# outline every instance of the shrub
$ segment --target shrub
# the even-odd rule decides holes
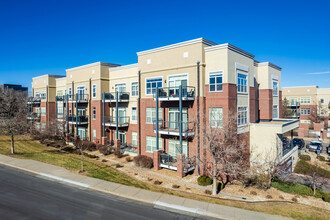
[[[107,162],[107,160],[106,159],[102,159],[102,162]]]
[[[125,158],[127,162],[131,162],[132,160],[132,158],[131,157],[127,157]]]
[[[257,192],[255,191],[251,191],[250,194],[253,195],[257,195]]]
[[[300,155],[299,159],[300,158],[302,160],[306,161],[310,161],[311,159],[312,158],[308,155],[302,155],[304,154]]]
[[[120,168],[123,167],[121,164],[117,163],[115,166],[116,168]]]
[[[269,182],[269,176],[265,174],[261,175],[257,175],[247,176],[241,179],[242,182],[244,187],[256,186],[257,188],[262,189],[268,189],[270,187]]]
[[[205,186],[210,185],[214,182],[213,181],[209,176],[200,176],[200,178],[199,176],[197,180],[198,184],[198,185]]]
[[[273,187],[287,193],[294,193],[300,195],[314,196],[313,195],[313,190],[310,188],[309,187],[294,183],[288,182],[283,182],[282,180],[275,178],[272,182],[272,187]]]
[[[318,155],[317,158],[318,159],[321,161],[325,161],[325,157],[320,155]]]
[[[62,150],[66,152],[73,153],[75,150],[71,147],[66,146],[66,148],[65,146]]]
[[[114,155],[118,158],[122,158],[123,156],[123,152],[120,150],[116,150],[114,153]]]
[[[267,199],[271,199],[274,198],[270,195],[267,195],[266,197]]]
[[[279,198],[283,200],[285,198],[283,196],[279,196]]]
[[[212,195],[212,192],[209,190],[205,190],[204,193],[208,195]]]
[[[153,159],[150,157],[143,155],[138,155],[140,156],[136,156],[133,160],[136,166],[142,167],[145,168],[149,168],[149,169],[153,167]]]
[[[326,193],[324,193],[323,197],[322,195],[322,200],[326,202],[330,202],[330,194]]]
[[[85,140],[86,141],[82,141],[83,149],[85,149],[89,151],[95,151],[96,149],[96,144],[92,142]]]
[[[104,147],[104,145],[98,144],[96,146],[97,151],[98,150],[103,147]]]
[[[180,186],[175,184],[174,185],[173,183],[172,188],[176,189],[180,188]]]
[[[103,154],[104,155],[108,155],[114,152],[114,148],[110,146],[102,146],[99,150],[99,152]]]
[[[298,202],[298,199],[295,197],[293,197],[292,200],[294,202]]]
[[[100,158],[96,155],[88,154],[84,154],[88,157],[93,159],[97,159]]]
[[[153,182],[155,183],[153,184],[157,185],[161,185],[162,183],[162,181],[157,180]]]

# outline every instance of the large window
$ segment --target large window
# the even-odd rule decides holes
[[[46,116],[46,107],[41,107],[41,116]]]
[[[63,90],[58,90],[57,92],[57,96],[63,96]]]
[[[237,80],[237,92],[240,93],[247,93],[247,75],[242,74],[238,73]]]
[[[169,120],[168,125],[169,129],[177,130],[179,129],[179,125],[180,115],[179,108],[169,108]],[[188,126],[187,122],[188,120],[187,108],[183,108],[182,111],[182,129],[183,131],[187,131]]]
[[[131,90],[132,96],[138,96],[138,82],[133,82],[131,86]]]
[[[147,79],[146,82],[146,94],[149,95],[154,94],[156,90],[157,87],[161,88],[162,86],[162,78],[154,78],[152,79]]]
[[[209,121],[210,127],[217,128],[221,128],[223,125],[223,109],[221,108],[209,108]]]
[[[96,107],[93,107],[92,114],[93,112],[93,120],[96,120]]]
[[[59,115],[63,115],[63,106],[57,106],[57,114]]]
[[[119,83],[121,84],[117,84],[116,83],[115,88],[116,93],[118,91],[120,93],[126,92],[126,84],[124,83]]]
[[[238,118],[237,122],[238,126],[242,126],[247,124],[247,107],[238,107]]]
[[[137,142],[137,132],[132,132],[132,144],[133,146],[137,146],[138,145]]]
[[[169,150],[168,154],[174,157],[175,157],[179,154],[181,154],[180,143],[180,141],[178,140],[171,140],[171,138],[168,142]],[[187,141],[182,141],[182,154],[185,154],[187,158],[188,156],[188,145]]]
[[[146,150],[147,152],[151,152],[151,153],[156,150],[156,137],[147,136],[146,139],[147,144],[146,145]],[[161,138],[159,138],[159,149],[163,149],[163,139]]]
[[[95,142],[96,138],[96,129],[93,129],[93,142]]]
[[[300,112],[302,116],[303,115],[310,115],[310,108],[301,108]]]
[[[132,116],[130,117],[132,117],[132,121],[137,121],[137,108],[136,107],[132,107],[132,113],[131,111]]]
[[[215,92],[222,91],[222,87],[223,79],[222,72],[216,72],[214,73],[210,73],[209,76],[209,91],[211,92]]]
[[[289,97],[287,98],[288,102],[288,106],[296,106],[298,103],[298,98],[296,97]]]
[[[42,91],[40,95],[40,98],[43,100],[47,99],[46,98],[46,91]]]
[[[40,97],[40,93],[39,92],[35,92],[35,97],[41,98]]]
[[[93,85],[92,88],[92,97],[95,98],[96,98],[96,85]]]
[[[146,108],[146,123],[149,124],[153,124],[153,121],[157,120],[156,119],[156,108]],[[163,109],[159,108],[159,120],[162,120],[162,110]]]
[[[72,88],[69,88],[69,95],[72,95]]]
[[[273,105],[273,118],[278,118],[278,105]]]
[[[278,96],[278,82],[273,81],[273,96]]]
[[[300,103],[303,104],[310,104],[311,102],[311,97],[301,97],[300,99]]]
[[[46,123],[41,123],[41,130],[45,130],[46,128]]]

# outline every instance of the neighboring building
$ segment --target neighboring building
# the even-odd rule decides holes
[[[323,123],[325,128],[329,127],[330,125],[329,121],[330,117],[330,88],[318,88],[318,86],[303,86],[299,87],[289,87],[283,88],[283,100],[286,98],[288,102],[288,106],[292,111],[293,115],[291,116],[294,118],[299,118],[301,124],[307,124],[311,127],[313,127],[313,123]]]
[[[9,89],[13,89],[17,91],[21,91],[27,94],[25,95],[28,95],[28,88],[26,87],[22,87],[22,85],[10,84],[0,84],[0,90]]]
[[[65,121],[65,131],[69,141],[76,136],[99,143],[111,143],[128,153],[147,155],[154,158],[161,167],[177,170],[179,160],[175,159],[179,153],[185,155],[190,166],[185,166],[183,172],[178,171],[179,175],[196,168],[196,157],[202,160],[209,158],[203,146],[203,137],[198,138],[198,130],[203,131],[203,126],[222,127],[224,121],[230,117],[237,117],[237,133],[247,144],[247,152],[264,152],[268,148],[280,156],[281,161],[296,160],[297,147],[287,150],[287,146],[282,146],[282,136],[298,127],[298,120],[286,120],[280,119],[282,102],[281,81],[281,68],[268,62],[261,63],[255,60],[253,55],[230,44],[217,44],[202,38],[192,40],[145,51],[138,52],[138,63],[124,66],[108,63],[98,62],[66,70],[66,77],[56,78],[56,98],[54,91],[48,100],[56,100],[53,110],[59,123]],[[269,139],[258,141],[264,134],[265,129]],[[157,149],[161,149],[163,153],[159,157]],[[268,129],[273,126],[277,126],[274,130]],[[38,88],[33,84],[34,91]]]

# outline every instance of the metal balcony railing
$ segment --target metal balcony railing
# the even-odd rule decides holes
[[[121,145],[121,149],[124,153],[128,153],[137,154],[138,152],[137,146],[133,146],[132,144],[122,143]]]
[[[165,121],[159,120],[159,124],[158,127],[159,133],[164,134],[179,136],[179,122],[177,121]],[[194,131],[195,123],[193,122],[182,122],[182,135],[185,136],[191,136],[195,134]],[[153,124],[153,129],[155,133],[156,131],[156,121],[154,121]]]
[[[56,102],[61,102],[66,101],[66,96],[62,95],[64,96],[56,96],[55,98]]]
[[[116,126],[116,117],[114,116],[105,116],[104,120],[105,122],[105,124],[109,124],[109,126]],[[118,118],[118,122],[119,126],[128,126],[130,121],[130,117],[128,116],[124,117],[120,117]]]
[[[295,101],[291,100],[293,101],[288,101],[288,106],[293,107],[298,106],[299,108],[300,104],[298,101]]]
[[[32,112],[34,113],[29,113],[27,114],[27,118],[33,120],[37,120],[41,118],[41,114],[40,113],[36,113]]]
[[[177,170],[177,165],[178,163],[177,158],[165,153],[162,153],[160,156],[160,166],[164,168],[173,170]],[[182,161],[184,170],[185,173],[189,172],[195,169],[196,165],[196,156],[190,158],[188,157],[186,158]]]
[[[78,124],[87,123],[88,123],[88,117],[86,116],[80,116],[68,115],[68,122],[73,123],[79,122],[78,123]]]
[[[118,92],[118,102],[125,102],[129,101],[129,93],[127,92]],[[105,98],[104,96],[106,102],[116,102],[116,92],[111,92],[113,93],[104,93]]]
[[[39,97],[29,97],[27,100],[28,103],[31,104],[36,104],[41,102],[41,98]]]
[[[68,101],[71,102],[88,102],[89,100],[89,95],[87,94],[79,94],[79,93],[74,95],[72,94],[68,94],[67,97]]]
[[[164,87],[158,89],[158,98],[161,100],[178,100],[180,95],[179,88],[180,87]],[[182,97],[182,100],[194,100],[195,96],[195,87],[189,86],[183,86],[182,89],[181,93]],[[156,94],[153,94],[154,99],[156,98]]]

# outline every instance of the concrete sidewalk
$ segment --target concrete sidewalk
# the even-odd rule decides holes
[[[0,155],[0,164],[1,164],[36,174],[38,176],[73,185],[102,192],[109,193],[116,196],[126,198],[151,205],[156,208],[163,209],[175,212],[188,214],[200,217],[209,217],[223,219],[286,219],[286,218],[262,213],[245,210],[237,208],[213,204],[174,196],[150,191],[118,184],[93,178],[77,174],[72,173],[64,168],[36,161],[24,159],[18,159],[2,155]]]

